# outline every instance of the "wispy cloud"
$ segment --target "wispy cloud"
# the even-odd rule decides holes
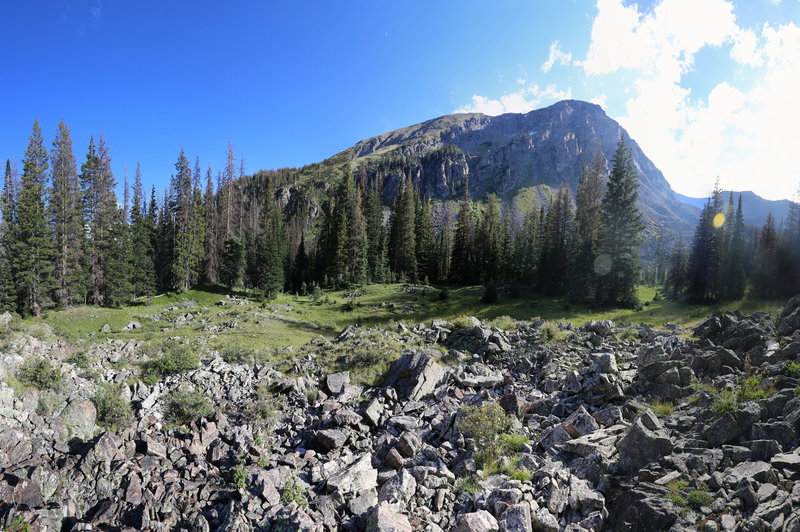
[[[457,113],[481,113],[494,116],[506,113],[525,113],[543,105],[566,99],[572,99],[572,91],[570,87],[565,90],[558,89],[555,85],[549,85],[543,88],[534,83],[526,88],[501,96],[497,99],[493,99],[479,95],[473,95],[471,103],[456,110]]]
[[[569,65],[572,61],[572,54],[563,52],[560,48],[560,42],[557,40],[550,44],[548,59],[542,64],[541,69],[544,73],[549,72],[556,63],[563,65]]]

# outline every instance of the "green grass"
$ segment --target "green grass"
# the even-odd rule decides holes
[[[653,402],[649,403],[649,405],[654,414],[659,417],[668,416],[673,413],[674,407],[672,403],[668,401],[654,400]]]
[[[394,328],[401,322],[409,326],[439,318],[450,321],[456,327],[467,323],[466,316],[473,316],[505,329],[512,328],[517,322],[543,318],[549,323],[559,321],[582,325],[585,321],[610,319],[616,322],[643,323],[658,326],[670,321],[684,327],[694,325],[713,311],[738,308],[747,313],[759,310],[774,312],[782,308],[784,302],[745,300],[713,306],[692,306],[668,300],[654,301],[655,288],[641,286],[638,291],[641,302],[650,302],[640,310],[624,309],[594,309],[586,305],[571,304],[564,298],[523,293],[515,299],[501,292],[498,303],[489,305],[480,302],[482,286],[448,287],[450,295],[445,301],[438,298],[442,287],[427,287],[409,291],[400,284],[362,286],[360,295],[346,308],[348,290],[325,292],[323,297],[279,295],[276,300],[265,303],[255,300],[243,305],[215,305],[226,296],[223,291],[190,290],[181,294],[169,294],[138,305],[116,309],[85,306],[50,312],[44,317],[21,320],[15,329],[68,340],[83,350],[109,339],[141,341],[144,349],[159,345],[173,336],[180,336],[183,342],[220,351],[230,362],[245,363],[269,361],[289,368],[297,359],[299,353],[284,348],[302,346],[317,336],[334,337],[347,326]],[[314,351],[323,367],[332,370],[350,369],[362,373],[361,382],[370,383],[379,378],[403,346],[387,339],[379,354],[332,352],[328,349]],[[196,318],[178,327],[174,324],[175,317],[190,311]],[[235,321],[236,328],[209,332],[207,328]],[[131,321],[138,321],[143,327],[132,331],[120,330]],[[558,340],[563,332],[548,329]],[[99,332],[106,323],[112,332]],[[363,366],[377,362],[370,371]],[[624,339],[634,332],[622,331]],[[370,360],[375,355],[381,360]]]

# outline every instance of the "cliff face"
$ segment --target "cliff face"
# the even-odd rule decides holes
[[[460,196],[468,177],[472,196],[479,199],[491,192],[511,199],[518,190],[537,185],[559,186],[564,182],[575,192],[582,167],[587,167],[599,146],[610,165],[620,135],[625,139],[640,177],[640,207],[647,221],[656,226],[666,226],[676,230],[689,231],[696,221],[699,210],[680,201],[662,174],[624,129],[597,105],[580,101],[570,100],[524,114],[508,114],[492,117],[480,114],[463,114],[449,115],[366,139],[354,146],[356,161],[377,162],[400,158],[416,162],[406,167],[396,164],[383,167],[385,196],[391,200],[401,173],[409,170],[423,193],[441,199],[448,199]]]

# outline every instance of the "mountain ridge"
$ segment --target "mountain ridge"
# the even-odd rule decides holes
[[[750,190],[744,191],[738,191],[724,190],[722,193],[723,200],[726,204],[731,193],[733,194],[734,204],[738,201],[738,196],[741,195],[742,200],[744,220],[747,225],[756,226],[760,226],[764,224],[768,213],[772,213],[774,219],[776,224],[780,224],[781,220],[786,220],[788,216],[790,207],[792,202],[788,200],[770,200],[762,197]],[[687,204],[700,209],[704,206],[708,198],[697,198],[684,195],[676,192],[678,199]]]

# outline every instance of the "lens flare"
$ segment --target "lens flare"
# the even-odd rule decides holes
[[[719,212],[714,217],[712,223],[714,228],[720,228],[724,225],[725,221],[725,216],[723,213]]]
[[[612,270],[613,266],[613,260],[610,255],[603,253],[596,257],[593,264],[594,271],[597,275],[601,276],[605,276]]]

